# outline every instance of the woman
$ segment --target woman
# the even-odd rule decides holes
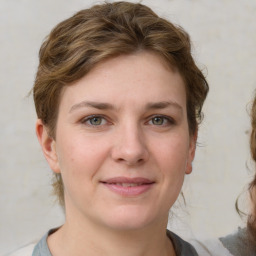
[[[201,109],[208,91],[208,85],[202,73],[195,64],[191,54],[190,38],[184,30],[157,16],[154,12],[144,5],[125,2],[101,4],[79,12],[56,26],[40,48],[40,61],[33,90],[34,100],[38,118],[36,125],[36,132],[44,154],[57,179],[54,185],[55,192],[65,210],[65,223],[61,227],[49,231],[34,248],[33,255],[134,255],[198,255],[193,247],[173,233],[166,230],[169,211],[180,193],[185,174],[190,174],[195,153],[198,125],[201,118]]]
[[[248,189],[251,201],[251,213],[248,217],[247,222],[247,227],[242,229],[240,227],[236,232],[225,237],[222,237],[215,241],[213,240],[202,243],[197,241],[196,242],[192,242],[195,246],[200,256],[206,256],[208,255],[217,256],[221,255],[226,256],[256,256],[256,173],[253,179],[249,185]],[[251,126],[250,147],[252,159],[256,164],[256,95],[255,95],[252,106],[251,113]]]

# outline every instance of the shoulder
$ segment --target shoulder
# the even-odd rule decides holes
[[[7,255],[8,256],[31,256],[33,251],[36,244],[34,243],[32,244],[30,244],[21,248],[18,250],[12,253]]]
[[[55,232],[58,228],[54,228],[56,229],[52,229],[46,233],[36,245],[35,245],[32,256],[52,256],[51,252],[50,251],[47,243],[47,239],[49,235]]]
[[[235,232],[219,239],[225,248],[227,248],[233,255],[237,256],[241,256],[245,255],[250,256],[256,256],[256,248],[255,244],[253,244],[249,238],[247,229],[245,228],[237,228],[239,229]]]
[[[167,231],[167,235],[172,241],[174,245],[175,251],[177,255],[178,256],[188,256],[186,255],[194,256],[198,256],[198,255],[195,249],[191,244],[179,237],[179,236],[168,230]]]
[[[55,231],[57,230],[55,229],[51,229],[53,230],[48,231],[41,239],[39,242],[30,244],[24,247],[23,247],[16,251],[10,254],[6,255],[7,256],[52,256],[48,247],[47,240],[48,236]]]
[[[191,240],[190,241],[196,249],[199,255],[200,256],[220,256],[218,255],[227,256],[256,256],[256,250],[255,245],[252,245],[249,241],[247,234],[247,230],[239,228],[239,229],[235,231],[235,232],[224,237],[222,237],[218,239],[213,239],[209,240],[201,241],[195,239]]]
[[[223,245],[219,239],[211,239],[203,241],[198,241],[200,240],[192,239],[194,240],[190,240],[190,242],[195,248],[199,256],[233,256]]]

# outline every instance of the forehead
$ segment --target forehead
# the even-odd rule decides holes
[[[127,100],[129,100],[135,104],[139,104],[145,101],[177,101],[183,104],[185,99],[185,86],[182,78],[178,71],[170,67],[164,59],[158,55],[151,52],[143,51],[135,54],[123,55],[101,62],[97,65],[87,74],[83,78],[71,85],[64,88],[61,98],[61,102],[65,101],[72,105],[76,101],[84,99],[115,103],[123,103]]]

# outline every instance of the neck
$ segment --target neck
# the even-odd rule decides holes
[[[162,223],[161,225],[154,225],[135,230],[115,230],[98,226],[90,222],[84,223],[78,221],[75,223],[66,220],[65,224],[48,238],[48,243],[50,250],[54,256],[58,256],[75,255],[80,256],[84,255],[97,256],[99,255],[114,256],[120,255],[125,256],[153,256],[157,255],[170,256],[176,256],[171,241],[166,234],[166,223]]]

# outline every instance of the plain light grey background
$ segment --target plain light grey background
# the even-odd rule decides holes
[[[250,127],[247,109],[252,98],[253,92],[256,87],[256,1],[252,0],[145,0],[141,2],[149,5],[159,14],[184,27],[191,36],[194,47],[193,52],[199,66],[205,69],[210,86],[210,92],[204,109],[205,117],[199,133],[199,142],[192,174],[186,178],[184,191],[188,206],[178,205],[174,207],[174,213],[170,219],[170,226],[178,233],[187,238],[192,237],[203,238],[224,235],[243,223],[237,215],[234,206],[235,201],[251,177],[253,168],[250,159],[248,142]],[[44,159],[35,135],[34,128],[36,118],[32,97],[27,95],[32,86],[38,62],[38,51],[43,39],[57,23],[78,11],[100,1],[78,0],[0,0],[0,84],[1,88],[0,105],[1,114],[0,153],[0,255],[38,239],[50,228],[60,225],[63,221],[63,214],[51,195],[51,172]]]

